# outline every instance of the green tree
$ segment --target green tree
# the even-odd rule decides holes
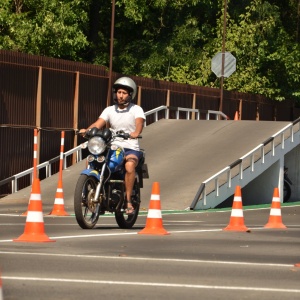
[[[237,21],[231,20],[228,26],[227,35],[227,49],[233,53],[237,59],[237,71],[226,80],[224,87],[229,90],[237,90],[243,92],[261,94],[280,101],[289,98],[294,98],[299,96],[299,82],[300,76],[298,72],[300,61],[300,47],[295,43],[282,24],[279,7],[273,5],[267,1],[257,0],[253,0],[249,6],[245,8],[245,13],[240,15]]]
[[[224,80],[224,88],[228,90],[234,90],[242,92],[260,94],[281,101],[287,99],[299,99],[300,90],[299,85],[300,75],[298,71],[300,62],[300,51],[299,44],[294,42],[296,29],[289,32],[294,34],[289,33],[282,21],[282,14],[283,6],[279,7],[268,1],[258,0],[248,1],[248,6],[243,7],[239,1],[230,0],[228,6],[226,40],[226,50],[231,52],[237,58],[237,71]],[[219,1],[219,13],[217,24],[201,51],[197,62],[192,65],[185,64],[171,67],[170,77],[173,81],[213,87],[219,87],[221,81],[210,71],[211,63],[211,58],[218,52],[222,51],[223,25],[223,1]]]
[[[0,7],[0,49],[14,50],[32,54],[76,60],[80,59],[77,54],[80,50],[85,48],[88,44],[84,31],[88,18],[86,10],[87,1],[79,0],[72,1],[44,0],[2,0]]]
[[[201,48],[207,40],[212,29],[215,25],[215,21],[214,11],[217,7],[215,1],[203,0],[186,1],[178,0],[152,1],[149,6],[149,1],[132,0],[126,1],[118,1],[118,11],[124,12],[124,16],[117,15],[118,24],[116,28],[115,35],[116,39],[115,48],[116,57],[114,65],[118,71],[122,70],[130,74],[132,74],[159,79],[173,80],[171,74],[171,68],[183,65],[192,66],[199,54]]]
[[[213,87],[219,87],[221,81],[211,72],[211,60],[214,55],[222,50],[224,0],[116,0],[115,16],[113,60],[113,70],[120,73],[173,81],[188,84]],[[230,51],[237,59],[237,71],[224,80],[224,89],[264,95],[280,101],[286,99],[300,99],[299,83],[300,51],[299,46],[300,18],[299,14],[300,0],[227,0],[226,51]],[[0,4],[0,49],[9,49],[28,53],[88,62],[109,67],[112,2],[107,0],[2,0]]]

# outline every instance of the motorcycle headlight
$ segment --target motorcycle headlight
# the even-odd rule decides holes
[[[88,148],[90,152],[91,153],[95,155],[101,154],[105,150],[106,146],[106,145],[104,141],[101,137],[96,136],[96,137],[91,138],[88,142]]]

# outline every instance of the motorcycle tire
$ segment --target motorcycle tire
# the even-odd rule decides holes
[[[288,202],[289,198],[290,200],[291,194],[291,188],[289,184],[285,181],[284,182],[284,189],[283,193],[284,197],[283,202],[285,202],[283,203]]]
[[[91,229],[95,226],[98,221],[99,217],[99,204],[92,201],[94,197],[95,192],[98,182],[94,177],[85,175],[80,175],[75,188],[74,199],[74,209],[77,222],[79,226],[83,229]]]
[[[120,228],[124,229],[128,229],[132,228],[136,221],[139,213],[140,205],[140,187],[139,183],[136,178],[133,189],[134,191],[131,201],[132,201],[132,205],[134,208],[134,213],[129,215],[128,215],[124,212],[120,212],[120,211],[115,213],[115,218],[117,223]]]

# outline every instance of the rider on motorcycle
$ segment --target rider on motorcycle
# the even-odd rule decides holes
[[[137,92],[137,87],[134,81],[128,77],[122,77],[115,81],[112,87],[113,97],[114,104],[104,109],[98,119],[86,129],[81,129],[80,133],[84,133],[89,129],[95,127],[99,129],[105,128],[108,123],[110,128],[116,131],[122,130],[126,133],[130,134],[131,139],[120,141],[118,141],[118,145],[120,145],[124,148],[125,154],[125,182],[127,205],[126,213],[129,215],[134,213],[134,209],[131,203],[131,196],[135,179],[135,169],[142,155],[140,149],[137,137],[142,133],[145,117],[143,109],[139,106],[133,103],[132,104]]]

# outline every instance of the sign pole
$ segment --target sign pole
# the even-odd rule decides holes
[[[222,113],[223,107],[223,93],[224,75],[225,56],[225,44],[226,28],[226,24],[227,6],[227,0],[224,0],[224,17],[223,28],[223,32],[222,51],[222,61],[221,72],[220,91],[220,98],[219,111],[221,111]]]
[[[108,87],[107,102],[107,106],[109,106],[111,101],[111,97],[112,91],[111,93],[112,82],[112,78],[113,60],[113,52],[114,36],[114,32],[115,14],[115,0],[112,0],[112,8],[111,25],[111,29],[110,48],[110,52],[109,71],[109,76]]]

